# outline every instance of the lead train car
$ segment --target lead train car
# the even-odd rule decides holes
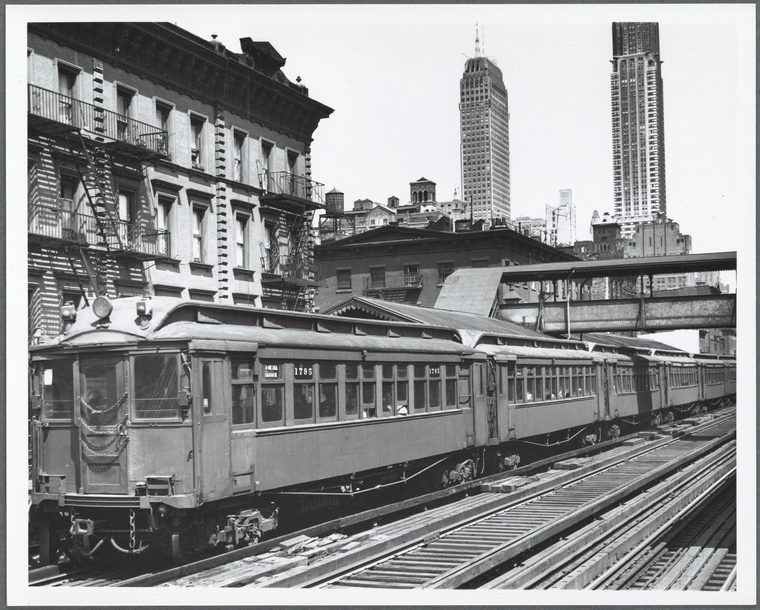
[[[40,516],[43,564],[58,554],[55,515],[64,515],[78,554],[90,555],[105,544],[128,554],[159,544],[181,559],[188,551],[210,545],[229,547],[249,542],[277,524],[277,510],[259,499],[262,493],[274,490],[313,492],[327,485],[334,494],[358,492],[364,486],[413,476],[451,454],[475,445],[469,376],[485,357],[458,342],[455,330],[416,324],[374,322],[165,299],[119,299],[112,303],[100,297],[90,309],[67,313],[65,333],[30,349],[32,372],[32,502]]]
[[[191,550],[247,544],[277,526],[279,506],[293,499],[312,506],[362,494],[378,487],[409,482],[424,490],[518,464],[515,439],[546,445],[576,441],[584,443],[616,435],[624,418],[643,421],[686,397],[662,387],[666,372],[694,361],[673,362],[673,357],[602,352],[580,341],[517,337],[411,323],[371,321],[167,299],[124,298],[112,303],[101,297],[88,310],[65,312],[65,333],[30,348],[32,375],[32,505],[40,530],[42,564],[56,559],[61,531],[69,533],[68,551],[89,556],[105,546],[130,554],[155,546],[182,560]],[[710,362],[710,389],[697,397],[717,402],[731,389],[723,363]],[[645,364],[651,387],[626,397],[624,366],[632,366]]]

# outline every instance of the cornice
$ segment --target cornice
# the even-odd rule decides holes
[[[208,43],[190,34],[180,35],[181,30],[172,26],[154,23],[43,23],[29,24],[29,31],[54,40],[94,57],[136,73],[183,94],[188,94],[205,103],[239,114],[289,136],[310,142],[320,119],[326,118],[332,113],[332,109],[310,98],[284,77],[286,85],[273,79],[282,74],[279,72],[271,77],[241,63],[243,56],[225,50],[218,52]]]

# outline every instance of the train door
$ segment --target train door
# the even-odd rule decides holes
[[[101,357],[83,357],[79,364],[79,383],[80,407],[77,421],[80,431],[80,448],[82,492],[86,494],[126,494],[128,490],[127,450],[128,432],[127,423],[129,386],[127,361],[121,357]]]
[[[613,384],[611,380],[614,374],[613,368],[614,364],[604,360],[601,364],[602,388],[601,406],[603,411],[603,420],[607,420],[611,419],[610,405],[611,401],[611,393],[614,392]]]
[[[490,368],[488,362],[475,362],[472,367],[472,386],[474,421],[474,440],[476,446],[482,446],[486,444],[489,436],[489,407],[487,398],[488,370]]]
[[[504,442],[514,437],[514,429],[510,427],[510,406],[514,404],[514,382],[515,374],[514,370],[515,366],[514,362],[501,361],[497,361],[496,365],[499,371],[498,380],[497,421],[497,427],[498,441]]]
[[[230,385],[226,383],[225,362],[221,356],[201,356],[194,357],[195,367],[195,378],[193,402],[195,419],[196,474],[198,478],[197,485],[201,502],[211,501],[225,497],[231,493],[231,458]]]

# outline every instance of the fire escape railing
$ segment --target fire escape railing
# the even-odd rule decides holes
[[[259,174],[259,182],[262,189],[272,194],[293,196],[319,204],[324,206],[324,184],[311,180],[299,175],[283,171],[273,172],[263,169]]]
[[[30,84],[28,99],[28,112],[32,115],[77,128],[108,140],[122,142],[150,150],[161,155],[167,155],[168,133],[154,126],[100,107]]]
[[[29,206],[28,230],[30,234],[85,246],[100,246],[104,245],[95,216],[72,211],[64,208],[71,207],[71,201],[61,199],[58,205],[33,204]],[[170,256],[170,233],[166,230],[159,230],[142,227],[140,224],[119,220],[116,223],[121,243],[120,248],[115,237],[109,237],[109,246],[113,249],[156,256]]]

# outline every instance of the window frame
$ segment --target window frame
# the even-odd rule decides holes
[[[195,112],[189,111],[188,114],[188,139],[190,158],[190,166],[199,171],[207,171],[206,164],[206,135],[208,118]],[[194,152],[196,157],[194,160]]]
[[[232,150],[231,179],[235,181],[247,184],[250,182],[249,175],[248,132],[236,127],[230,128]],[[240,146],[238,148],[238,142],[240,142]],[[238,151],[240,156],[237,158]]]
[[[190,205],[191,214],[190,231],[191,242],[190,259],[192,263],[208,264],[209,255],[207,246],[209,229],[208,228],[210,209],[210,204],[196,200],[191,200]],[[199,234],[196,233],[196,211],[200,211],[202,215],[200,222],[198,222]],[[199,237],[199,242],[198,251],[199,257],[195,257],[196,251],[196,241]]]
[[[170,161],[172,160],[174,151],[173,149],[174,141],[173,134],[175,105],[163,99],[153,97],[154,115],[158,128],[166,131],[165,151]],[[165,124],[159,117],[159,109],[163,109],[167,111],[166,120]]]
[[[336,268],[336,290],[341,291],[352,291],[352,272],[351,268]],[[340,273],[348,273],[347,283],[341,283]]]
[[[235,250],[235,255],[234,268],[248,270],[253,269],[251,258],[251,238],[252,214],[248,211],[233,207],[233,227]],[[240,253],[239,248],[241,245],[240,239],[242,238],[242,263],[238,258]],[[242,221],[242,229],[240,224]]]

